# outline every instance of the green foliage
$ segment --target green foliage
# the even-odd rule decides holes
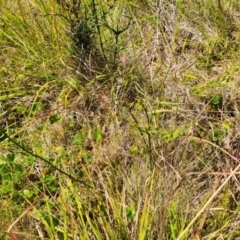
[[[1,159],[0,167],[1,181],[1,186],[0,190],[1,194],[1,198],[7,200],[7,199],[13,203],[14,204],[19,204],[22,200],[21,192],[19,192],[22,188],[23,179],[25,174],[25,166],[17,161],[16,158],[15,154],[7,154],[7,156],[2,156]]]
[[[169,230],[167,232],[167,239],[177,239],[178,235],[181,231],[183,229],[184,229],[186,223],[183,221],[185,221],[183,217],[181,215],[182,213],[177,209],[177,205],[175,202],[171,201],[170,204],[168,211],[169,211],[168,214],[169,221],[168,226]],[[188,234],[187,233],[180,239],[187,239]]]
[[[81,146],[84,144],[85,138],[83,134],[81,133],[79,133],[75,135],[74,138],[74,143]]]
[[[136,216],[136,208],[133,206],[129,206],[131,207],[127,207],[126,210],[127,218],[131,220],[134,220]]]
[[[98,129],[94,129],[92,135],[93,140],[97,142],[100,142],[101,141],[103,137],[102,136],[101,130],[97,128]]]
[[[215,106],[219,105],[220,104],[222,100],[222,96],[218,95],[214,96],[211,102],[212,105]]]
[[[53,124],[59,121],[61,117],[59,114],[54,114],[49,117],[50,124]]]

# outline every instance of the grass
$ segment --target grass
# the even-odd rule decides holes
[[[239,120],[239,21],[240,8],[237,0],[193,1],[144,1],[136,0],[131,2],[123,0],[103,2],[96,0],[72,1],[16,1],[12,3],[2,0],[0,9],[1,15],[0,20],[0,121],[1,125],[0,136],[0,239],[24,239],[90,239],[136,239],[140,240],[151,239],[237,239],[240,231],[239,226]]]

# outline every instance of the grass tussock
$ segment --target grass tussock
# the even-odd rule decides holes
[[[0,135],[0,239],[71,239],[75,240],[136,239],[140,240],[151,239],[237,239],[240,234],[239,221],[239,153],[240,149],[239,134],[239,47],[240,35],[239,22],[240,8],[237,0],[191,1],[112,1],[104,2],[96,0],[70,1],[0,1],[0,120],[1,126]]]

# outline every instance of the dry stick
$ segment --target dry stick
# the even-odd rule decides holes
[[[17,236],[15,235],[16,234],[11,231],[7,232],[7,233],[11,240],[18,240]],[[6,222],[3,222],[4,226],[8,228],[8,226]]]
[[[195,236],[196,239],[201,239],[201,233],[204,226],[205,222],[207,218],[207,216],[209,212],[209,210],[212,204],[212,201],[207,207],[203,214],[202,218],[200,220],[199,227],[198,227],[196,232],[194,236]],[[221,178],[218,178],[215,183],[213,189],[213,193],[216,190],[218,185]]]
[[[237,162],[239,163],[237,167],[231,173],[219,187],[216,191],[209,199],[199,211],[196,215],[183,231],[179,234],[176,240],[181,240],[182,237],[187,233],[190,228],[202,213],[206,210],[209,205],[213,200],[219,193],[224,187],[227,183],[240,169],[240,161],[225,150],[221,148],[215,144],[210,141],[196,137],[192,136],[189,136],[189,139],[200,142],[206,143],[213,146],[218,149],[220,150]]]
[[[146,132],[148,140],[148,149],[150,160],[150,162],[151,170],[153,166],[152,165],[154,164],[152,151],[152,140],[150,132],[147,130]],[[143,109],[146,115],[147,120],[148,124],[148,126],[151,126],[151,121],[147,110],[145,106],[144,105],[143,103],[142,105]]]

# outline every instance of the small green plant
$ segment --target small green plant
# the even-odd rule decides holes
[[[136,216],[136,210],[135,206],[129,206],[131,207],[127,207],[126,210],[127,218],[130,220],[134,220]]]
[[[211,103],[213,106],[217,106],[221,104],[222,100],[222,96],[218,95],[217,95],[213,97],[211,101]]]

